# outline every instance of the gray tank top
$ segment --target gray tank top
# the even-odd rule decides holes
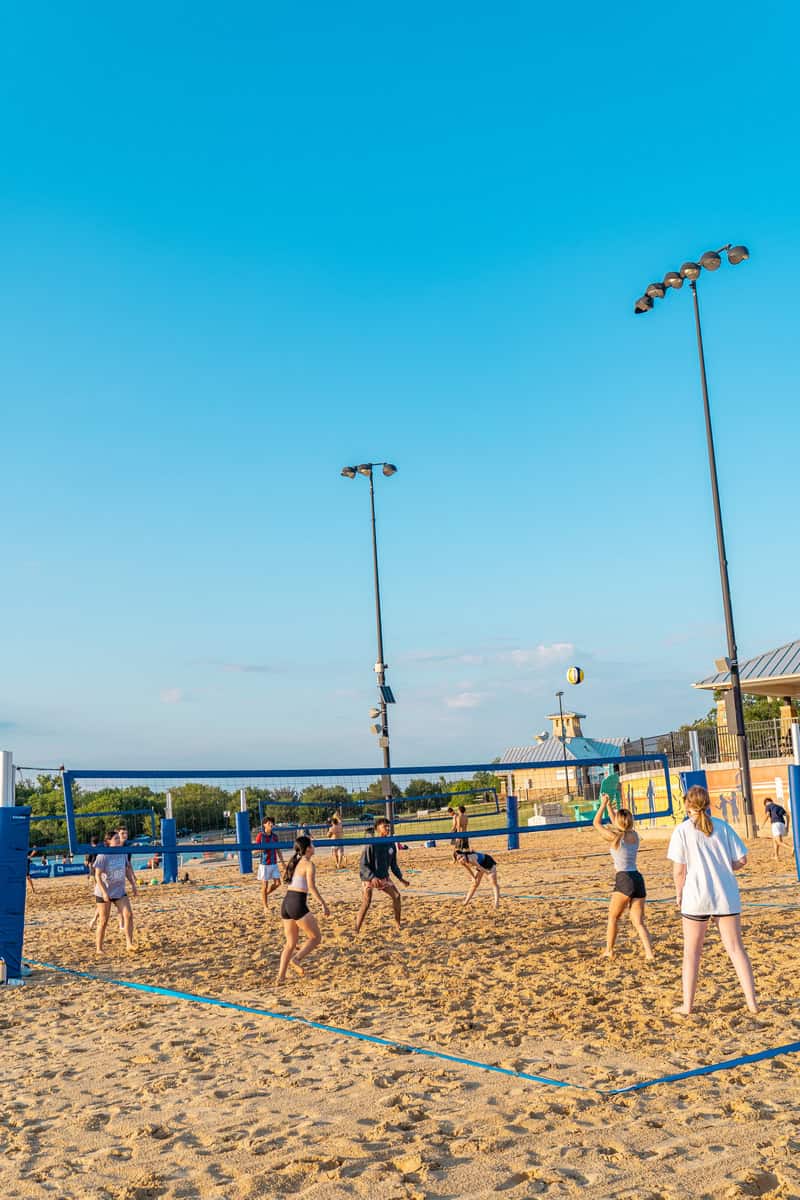
[[[639,846],[639,837],[636,833],[635,841],[627,844],[624,840],[620,842],[619,847],[615,849],[613,845],[610,848],[610,852],[616,871],[633,871],[637,870],[637,857]]]

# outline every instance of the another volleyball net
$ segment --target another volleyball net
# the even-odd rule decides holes
[[[386,813],[389,799],[393,813],[395,838],[410,842],[434,837],[446,841],[460,834],[453,827],[453,815],[463,808],[471,839],[507,835],[510,839],[554,828],[577,828],[591,822],[599,804],[600,782],[615,764],[620,775],[619,797],[624,801],[632,788],[635,819],[658,820],[672,816],[672,785],[665,755],[585,760],[571,787],[558,793],[560,762],[393,767],[389,776],[372,768],[217,771],[138,770],[134,771],[67,770],[63,772],[64,818],[70,852],[86,853],[81,814],[113,809],[136,797],[140,806],[153,810],[162,831],[169,820],[169,848],[191,855],[254,850],[253,838],[267,813],[273,818],[281,845],[289,847],[300,830],[322,841],[334,816],[342,819],[342,844],[362,844],[373,836],[375,820]],[[528,786],[523,809],[517,801],[523,777],[537,780],[541,802],[531,798],[532,789]],[[635,789],[642,790],[642,803],[636,800]]]

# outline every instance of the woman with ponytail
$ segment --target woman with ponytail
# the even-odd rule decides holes
[[[735,969],[749,1012],[758,1012],[752,968],[741,937],[739,889],[734,873],[747,865],[747,848],[736,832],[727,822],[711,816],[709,794],[704,786],[692,786],[684,799],[688,818],[673,831],[667,857],[672,861],[677,903],[682,915],[684,947],[682,976],[683,1002],[676,1012],[687,1017],[692,1012],[702,951],[709,922],[713,918],[718,924],[722,943]]]
[[[616,940],[619,920],[626,908],[642,944],[646,960],[651,962],[654,958],[651,942],[644,915],[646,891],[644,878],[637,868],[637,858],[640,839],[634,828],[633,814],[627,809],[615,809],[611,803],[612,796],[603,792],[600,807],[593,820],[593,825],[609,845],[609,849],[616,871],[615,883],[608,910],[607,941],[604,956],[612,959]],[[610,821],[610,828],[601,826],[607,810]]]
[[[281,955],[277,983],[284,982],[289,965],[302,976],[305,970],[300,963],[321,943],[321,933],[317,920],[308,908],[308,897],[309,891],[320,904],[325,918],[330,915],[328,906],[316,887],[313,859],[314,847],[310,837],[300,835],[294,843],[294,854],[285,867],[284,881],[288,886],[281,908],[285,937],[285,945]],[[306,940],[300,950],[295,953],[301,929],[306,935]]]

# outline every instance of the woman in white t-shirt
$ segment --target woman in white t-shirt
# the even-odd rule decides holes
[[[684,947],[682,976],[683,1003],[675,1012],[688,1016],[693,1008],[701,955],[709,922],[712,918],[717,921],[723,945],[735,969],[750,1012],[758,1012],[752,968],[741,937],[739,890],[734,873],[746,866],[747,848],[734,829],[725,821],[711,817],[709,794],[703,786],[693,786],[688,790],[685,801],[688,820],[675,828],[669,844],[668,858],[672,861],[677,903],[682,915]]]

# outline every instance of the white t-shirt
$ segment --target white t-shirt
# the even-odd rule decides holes
[[[747,847],[733,828],[726,821],[712,817],[712,832],[709,836],[697,829],[690,818],[674,829],[670,840],[667,857],[674,862],[686,865],[687,871],[682,898],[682,912],[687,915],[699,916],[736,914],[740,912],[739,888],[730,863],[747,856]]]

